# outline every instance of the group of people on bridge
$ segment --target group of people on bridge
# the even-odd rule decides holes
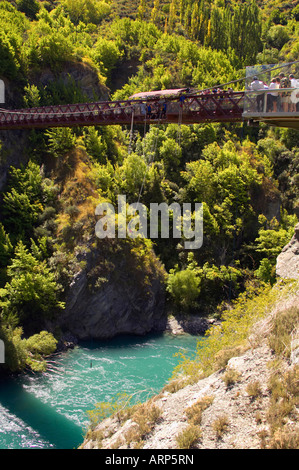
[[[295,79],[294,74],[290,74],[287,77],[282,71],[277,77],[273,77],[269,85],[255,76],[248,89],[248,91],[257,92],[256,97],[256,112],[282,112],[286,113],[299,111],[299,80]],[[277,91],[280,89],[286,89],[286,91]]]
[[[151,103],[145,104],[147,103],[141,103],[140,106],[141,115],[145,117],[150,120],[151,119],[156,119],[165,118],[166,116],[167,106],[167,102],[163,101],[165,102],[157,102]]]

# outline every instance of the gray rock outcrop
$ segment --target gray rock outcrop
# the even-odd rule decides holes
[[[60,319],[61,330],[67,331],[76,336],[79,340],[92,339],[108,339],[123,334],[143,335],[154,330],[162,330],[166,328],[167,317],[165,311],[165,296],[164,287],[160,273],[152,273],[145,285],[142,274],[130,269],[128,260],[123,256],[115,266],[114,271],[102,284],[94,289],[90,285],[90,273],[92,269],[92,260],[88,260],[87,267],[75,276],[71,285],[66,301],[66,308]]]
[[[299,279],[299,224],[297,224],[295,228],[295,232],[290,242],[285,246],[280,254],[277,258],[276,269],[276,273],[278,277],[289,279]]]

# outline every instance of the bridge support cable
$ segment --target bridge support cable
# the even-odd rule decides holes
[[[156,128],[157,130],[156,135],[154,141],[150,159],[148,161],[144,175],[143,179],[138,196],[138,199],[137,204],[139,204],[143,191],[146,177],[151,164],[153,163],[154,159],[156,154],[158,141],[159,135],[159,128],[161,119],[160,116],[157,125],[158,127]],[[144,146],[143,144],[143,155],[145,158]],[[145,133],[144,136],[145,138]]]
[[[131,121],[130,136],[129,147],[128,151],[128,155],[130,155],[132,151],[133,131],[134,133],[134,107],[132,107],[132,114]]]
[[[179,149],[181,146],[181,128],[183,116],[183,101],[181,101],[180,104],[179,108],[178,121],[177,141],[178,147]]]

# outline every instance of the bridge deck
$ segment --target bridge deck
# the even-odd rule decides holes
[[[220,94],[185,94],[181,97],[171,97],[149,98],[145,100],[132,99],[121,101],[100,102],[51,106],[13,110],[0,108],[0,130],[15,129],[26,129],[60,127],[117,125],[130,125],[133,121],[135,125],[147,123],[176,123],[189,124],[211,122],[236,122],[244,120],[251,121],[262,121],[271,125],[299,129],[299,112],[264,112],[256,112],[255,102],[243,92],[230,93],[224,92]],[[166,113],[164,114],[161,110],[164,103],[166,103]],[[147,106],[151,106],[151,114],[147,112]]]
[[[132,100],[62,105],[14,110],[0,109],[0,130],[11,129],[25,129],[59,127],[113,125],[117,124],[124,125],[131,125],[133,112],[134,124],[144,124],[145,120],[149,123],[179,123],[187,124],[209,122],[232,122],[242,120],[244,92],[236,92],[231,94],[226,93],[220,94],[191,95],[186,94],[183,98],[166,98],[160,99],[154,98],[146,100]],[[162,114],[161,107],[166,102],[166,113]],[[150,104],[152,113],[147,114],[147,108]]]

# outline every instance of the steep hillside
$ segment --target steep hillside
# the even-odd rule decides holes
[[[227,315],[221,326],[212,327],[210,334],[194,361],[185,358],[174,379],[167,384],[160,394],[142,404],[126,407],[125,400],[113,403],[114,411],[110,417],[103,419],[105,409],[109,411],[112,407],[101,408],[101,403],[90,415],[92,424],[80,448],[87,449],[261,449],[293,449],[299,447],[298,379],[299,367],[298,359],[299,349],[299,288],[298,281],[285,284],[281,282],[270,291],[263,292],[242,304],[244,318],[240,317],[240,304],[235,306]],[[219,338],[219,327],[223,336],[218,346],[214,343]],[[238,338],[233,338],[232,328],[238,329]],[[244,321],[246,308],[251,318]],[[103,420],[97,423],[97,413]],[[237,320],[234,308],[239,311]]]
[[[47,355],[69,331],[82,338],[93,336],[106,338],[123,332],[146,333],[158,323],[166,325],[167,315],[215,317],[220,321],[225,307],[245,291],[251,283],[276,284],[275,264],[277,256],[292,237],[299,212],[298,170],[299,166],[298,133],[287,129],[211,123],[199,125],[169,125],[133,126],[132,130],[118,126],[52,129],[1,133],[0,164],[1,204],[0,215],[0,337],[7,342],[7,370],[44,369],[42,331],[47,331],[50,343]],[[124,98],[138,91],[170,88],[179,86],[210,87],[243,77],[246,66],[261,61],[295,60],[297,56],[297,4],[291,1],[276,8],[277,2],[260,3],[252,1],[143,1],[65,0],[57,1],[18,0],[0,2],[0,76],[6,84],[6,107],[44,105]],[[125,238],[100,240],[95,234],[97,204],[101,202],[117,205],[119,195],[125,195],[128,205],[139,200],[147,207],[152,203],[203,203],[204,243],[200,250],[184,250],[184,239],[158,237],[154,240]],[[32,348],[32,334],[40,346]],[[174,222],[170,216],[170,230]]]

